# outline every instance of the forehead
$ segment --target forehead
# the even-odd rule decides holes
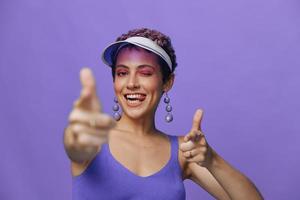
[[[130,46],[126,47],[123,47],[118,53],[116,57],[116,65],[124,65],[129,66],[142,65],[144,64],[149,65],[155,67],[159,67],[158,56],[155,54],[142,48],[135,46]]]

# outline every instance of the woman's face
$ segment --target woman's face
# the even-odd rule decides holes
[[[157,57],[155,54],[148,52],[141,48],[137,47],[132,47],[126,48],[126,47],[118,53],[116,62],[114,86],[115,92],[124,114],[128,117],[134,119],[139,119],[142,117],[153,117],[162,94],[164,87],[162,79],[162,75],[158,61]]]

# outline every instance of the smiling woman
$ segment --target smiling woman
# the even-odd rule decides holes
[[[181,200],[185,199],[185,190],[183,180],[190,179],[218,199],[262,199],[262,197],[252,182],[245,176],[234,168],[216,153],[208,143],[201,129],[201,123],[203,111],[199,109],[195,112],[191,130],[184,136],[174,136],[161,132],[155,125],[155,112],[162,96],[166,94],[164,101],[167,105],[166,110],[168,114],[166,118],[167,123],[172,121],[171,110],[167,93],[172,87],[174,80],[174,71],[177,66],[175,52],[168,37],[157,31],[144,28],[130,31],[119,37],[117,41],[105,48],[102,56],[103,60],[112,70],[116,98],[114,110],[118,112],[120,104],[123,112],[114,116],[117,122],[101,111],[100,102],[95,90],[96,84],[91,71],[86,68],[81,70],[80,76],[83,88],[80,97],[75,103],[69,118],[70,124],[66,129],[64,142],[66,151],[71,160],[73,179],[73,199],[79,200],[84,199],[94,200],[99,199],[113,200],[118,199],[148,199]]]
[[[123,110],[124,114],[124,118],[129,118],[137,120],[140,119],[150,119],[154,118],[155,111],[160,100],[162,94],[170,89],[166,87],[168,85],[163,85],[162,76],[159,65],[158,60],[156,55],[145,50],[139,47],[123,47],[123,49],[119,51],[115,67],[116,73],[114,84],[115,93]]]

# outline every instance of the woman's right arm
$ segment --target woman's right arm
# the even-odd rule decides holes
[[[74,106],[69,116],[69,123],[64,132],[64,145],[66,152],[68,156],[72,162],[72,169],[73,175],[78,175],[78,171],[85,168],[101,149],[103,143],[107,142],[107,135],[110,129],[115,125],[115,121],[109,116],[107,114],[101,113],[101,107],[99,99],[96,93],[96,86],[94,78],[92,73],[90,69],[85,68],[80,71],[80,78],[82,85],[82,89],[81,94],[78,100],[74,102]]]

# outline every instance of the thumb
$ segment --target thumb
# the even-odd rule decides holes
[[[100,102],[97,96],[96,87],[96,82],[93,74],[90,68],[82,68],[80,72],[80,79],[82,87],[81,92],[81,94],[79,98],[75,103],[75,107],[89,110],[94,111],[100,111],[101,107]]]

